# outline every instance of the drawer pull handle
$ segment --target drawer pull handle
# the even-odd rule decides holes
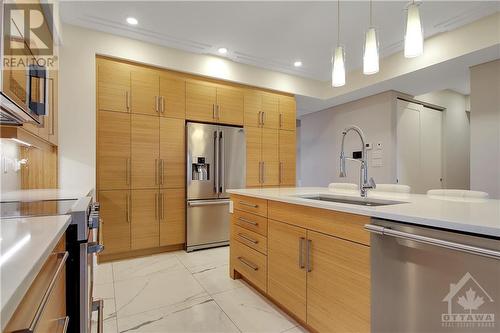
[[[258,244],[259,241],[251,238],[251,237],[248,236],[244,234],[240,233],[239,232],[238,236],[246,240],[255,244]]]
[[[238,220],[239,220],[246,223],[250,224],[254,226],[258,226],[258,223],[250,220],[244,219],[246,218],[239,217]]]
[[[51,279],[49,284],[45,292],[32,320],[28,329],[23,329],[15,332],[35,332],[41,318],[44,310],[48,302],[52,292],[56,284],[58,278],[64,267],[69,254],[67,251],[63,252],[53,253],[61,260],[54,274]]]
[[[258,208],[258,205],[256,204],[254,204],[242,201],[239,201],[240,204],[246,206],[254,208]]]
[[[258,266],[254,265],[254,264],[247,260],[243,257],[239,256],[241,257],[237,257],[238,260],[255,271],[259,270],[258,269]]]

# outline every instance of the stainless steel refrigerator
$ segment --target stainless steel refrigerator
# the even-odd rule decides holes
[[[230,217],[229,210],[229,195],[226,190],[232,188],[244,188],[246,176],[246,149],[244,129],[239,127],[205,124],[188,122],[186,126],[187,136],[187,199],[186,240],[188,252],[199,249],[220,246],[229,244]]]

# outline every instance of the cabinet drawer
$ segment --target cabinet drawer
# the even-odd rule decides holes
[[[243,276],[249,281],[264,292],[267,292],[267,257],[259,252],[237,241],[232,240],[230,249],[231,255],[231,267]]]
[[[234,208],[243,211],[248,212],[267,217],[267,200],[252,197],[233,195],[231,197],[232,201],[233,199]]]
[[[253,214],[238,210],[234,210],[232,217],[233,225],[237,225],[241,227],[255,232],[263,236],[267,236],[267,218]]]
[[[299,226],[311,230],[334,236],[366,245],[370,246],[370,234],[364,229],[364,225],[370,222],[370,217],[347,213],[298,205],[290,204],[274,201],[269,201],[269,219],[271,219]]]
[[[232,239],[240,242],[262,253],[263,254],[267,255],[267,238],[254,232],[233,224],[232,227]]]
[[[34,324],[34,332],[46,333],[47,332],[62,332],[62,328],[67,325],[66,310],[66,294],[65,271],[65,264],[68,254],[65,250],[65,237],[62,238],[44,264],[11,318],[3,333],[9,333],[27,329]]]

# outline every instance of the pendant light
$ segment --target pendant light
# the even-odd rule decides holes
[[[370,24],[365,36],[365,41],[363,59],[363,73],[366,75],[376,74],[379,70],[379,58],[378,41],[376,29],[372,25],[372,0],[370,0]]]
[[[338,34],[337,39],[337,45],[334,51],[332,58],[332,86],[337,87],[344,86],[346,82],[345,57],[345,52],[344,47],[340,45],[340,1],[338,0],[337,3],[337,15],[338,13],[337,22],[338,23],[337,30]]]
[[[409,58],[416,57],[423,54],[423,33],[420,16],[418,5],[413,1],[408,7],[407,12],[406,31],[405,35],[404,48],[404,57]]]

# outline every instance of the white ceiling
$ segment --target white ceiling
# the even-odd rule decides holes
[[[217,48],[224,46],[229,49],[228,57],[238,62],[324,81],[330,80],[330,50],[336,42],[337,3],[329,1],[314,2],[179,2],[109,1],[92,2],[86,1],[63,1],[61,5],[61,14],[64,22],[197,53],[217,54]],[[471,1],[425,1],[420,7],[426,37],[464,25],[499,10],[499,2]],[[363,35],[368,25],[369,6],[367,1],[342,1],[341,6],[341,43],[346,46],[348,68],[360,68],[362,61]],[[386,56],[401,50],[404,30],[404,11],[407,1],[374,1],[373,6],[374,25],[379,29],[381,55]],[[129,15],[138,19],[139,24],[133,28],[124,22]],[[303,68],[293,68],[294,60],[302,60]],[[456,90],[468,88],[463,86]]]

